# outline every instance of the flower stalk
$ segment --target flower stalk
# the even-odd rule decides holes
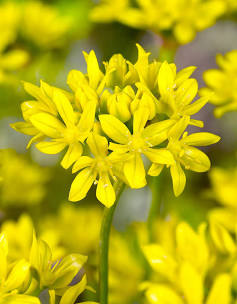
[[[116,195],[116,200],[114,204],[109,208],[104,208],[104,213],[101,225],[100,237],[99,250],[99,256],[100,260],[99,269],[99,286],[100,304],[108,304],[108,285],[109,265],[108,261],[109,257],[109,240],[112,222],[114,213],[119,200],[120,196],[123,191],[124,187],[124,183],[120,181],[116,181],[118,182],[115,182],[114,187]]]

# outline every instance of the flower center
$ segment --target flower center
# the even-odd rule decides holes
[[[129,150],[132,152],[142,152],[142,151],[144,147],[145,145],[146,147],[145,141],[140,135],[134,134],[136,135],[132,135],[128,144]]]

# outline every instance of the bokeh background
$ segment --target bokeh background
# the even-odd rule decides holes
[[[24,92],[21,80],[39,85],[40,80],[44,80],[51,85],[69,90],[66,84],[67,73],[73,68],[86,72],[86,66],[82,52],[94,49],[100,62],[107,60],[115,53],[120,53],[130,61],[135,62],[137,57],[136,43],[141,44],[146,51],[151,51],[151,58],[159,58],[162,45],[162,37],[150,31],[136,29],[114,22],[105,24],[92,22],[89,17],[91,9],[96,5],[96,1],[89,0],[15,1],[0,1],[0,90],[0,147],[1,151],[0,164],[0,175],[2,179],[0,186],[0,223],[4,224],[10,220],[16,221],[24,214],[30,215],[37,231],[52,243],[56,243],[58,238],[67,251],[72,250],[87,254],[94,249],[99,229],[102,207],[96,199],[94,189],[90,191],[88,197],[78,203],[70,203],[67,199],[71,183],[74,177],[71,172],[60,167],[60,156],[42,154],[32,146],[27,150],[28,136],[15,132],[8,124],[21,120],[21,103],[30,97]],[[185,219],[194,227],[207,218],[210,209],[218,206],[222,203],[218,197],[212,172],[197,174],[192,172],[188,174],[187,185],[182,195],[176,199],[173,195],[171,177],[164,171],[161,176],[160,189],[159,214],[164,217],[174,214],[181,219]],[[216,24],[197,34],[193,41],[178,48],[173,60],[179,69],[192,65],[198,67],[193,76],[198,80],[200,88],[204,86],[202,75],[205,70],[217,67],[215,58],[217,53],[223,54],[237,48],[237,23],[235,18],[219,18]],[[237,135],[237,112],[229,113],[218,119],[213,116],[214,105],[208,104],[198,113],[198,118],[204,121],[204,129],[221,136],[221,142],[205,150],[211,160],[213,166],[228,170],[236,167]],[[114,223],[119,239],[133,222],[146,222],[152,199],[149,180],[148,186],[138,190],[125,189],[115,214]],[[46,22],[56,13],[55,30]],[[14,50],[21,51],[14,57],[10,57],[7,64],[6,55]],[[20,14],[25,15],[22,22],[14,5],[22,6]],[[13,34],[6,33],[6,23]],[[93,269],[96,262],[92,260],[90,264]],[[232,190],[237,188],[237,180]],[[48,5],[53,12],[47,11]],[[48,33],[50,26],[52,31]]]

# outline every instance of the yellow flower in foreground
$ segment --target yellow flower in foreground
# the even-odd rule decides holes
[[[186,177],[181,165],[185,167],[185,169],[197,172],[204,172],[209,170],[210,166],[210,161],[206,154],[193,146],[204,146],[216,143],[220,140],[219,136],[206,132],[195,133],[188,135],[188,133],[184,131],[189,123],[189,116],[184,116],[168,133],[169,142],[167,148],[173,155],[175,160],[174,164],[170,164],[170,171],[173,183],[173,187],[176,197],[182,193],[186,183]],[[151,168],[149,169],[148,174],[154,176],[159,175],[165,165],[156,164],[152,164]],[[183,133],[183,136],[180,140],[180,138]]]
[[[141,156],[143,153],[152,163],[171,165],[174,161],[172,155],[166,148],[155,149],[153,147],[158,145],[167,139],[167,132],[174,123],[172,120],[167,120],[155,123],[149,126],[145,127],[149,116],[149,110],[145,108],[141,108],[135,112],[133,122],[133,134],[131,134],[128,128],[120,121],[112,115],[100,115],[99,117],[103,131],[116,143],[110,142],[109,149],[123,156],[124,163],[123,172],[131,188],[140,188],[146,186],[146,175],[144,165]]]
[[[198,86],[196,80],[190,77],[195,68],[191,66],[177,72],[175,64],[162,63],[155,60],[149,64],[149,54],[138,45],[138,58],[135,64],[130,63],[120,54],[113,55],[109,61],[104,63],[105,69],[102,73],[94,51],[84,54],[87,65],[87,73],[75,70],[69,72],[67,82],[73,93],[55,88],[42,82],[40,88],[28,83],[24,83],[25,90],[37,100],[22,103],[22,111],[25,121],[16,123],[11,126],[18,131],[33,136],[28,145],[34,142],[40,151],[50,154],[57,154],[67,147],[67,151],[61,163],[64,168],[69,168],[74,162],[73,172],[81,170],[73,182],[69,196],[71,201],[83,200],[98,175],[97,197],[104,205],[111,206],[115,200],[115,193],[111,183],[116,177],[124,182],[132,188],[140,188],[146,186],[146,173],[142,157],[148,158],[152,164],[149,174],[158,175],[164,165],[170,166],[174,184],[175,194],[179,195],[183,190],[185,183],[185,177],[180,165],[198,172],[203,172],[209,169],[210,162],[204,153],[190,146],[208,145],[218,141],[219,137],[206,132],[187,135],[184,130],[191,124],[202,128],[203,122],[192,118],[209,100],[205,97],[192,102],[197,93]],[[108,137],[108,141],[104,138],[99,136],[104,134]],[[109,154],[106,146],[113,152]],[[89,136],[90,131],[95,135]]]
[[[2,304],[9,303],[20,304],[24,303],[28,304],[41,304],[38,298],[29,295],[19,294],[17,293],[21,293],[21,289],[24,290],[29,283],[30,277],[30,264],[25,259],[21,259],[16,262],[12,268],[7,260],[8,250],[8,244],[7,239],[2,232],[0,235],[0,261],[1,265],[0,274],[0,303]]]
[[[94,124],[95,108],[95,102],[88,102],[79,120],[73,109],[71,104],[65,95],[59,91],[55,90],[53,100],[57,108],[59,114],[62,121],[47,113],[38,113],[31,116],[30,121],[34,127],[46,136],[52,139],[51,141],[43,141],[35,145],[41,152],[49,154],[56,154],[62,151],[65,147],[69,147],[61,163],[62,166],[66,169],[70,167],[81,155],[83,151],[82,144],[87,137]]]
[[[98,200],[106,206],[109,207],[113,204],[116,198],[115,192],[110,179],[117,181],[113,171],[113,166],[114,162],[117,162],[121,159],[112,153],[108,156],[108,143],[105,137],[92,133],[88,136],[87,142],[91,152],[94,156],[94,158],[88,156],[84,156],[80,157],[78,161],[74,164],[73,168],[73,172],[81,170],[81,172],[77,175],[72,184],[69,196],[69,200],[74,201],[78,201],[84,198],[94,182],[97,184],[96,197],[97,195]]]
[[[224,56],[220,54],[216,56],[216,60],[219,67],[219,69],[213,69],[205,71],[203,75],[204,80],[206,83],[207,87],[200,90],[200,94],[204,96],[209,94],[210,98],[210,102],[216,106],[214,113],[217,117],[220,117],[227,112],[233,111],[237,111],[237,50],[233,50],[225,54]]]

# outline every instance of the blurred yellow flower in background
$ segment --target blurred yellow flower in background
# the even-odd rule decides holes
[[[52,6],[39,1],[26,1],[22,6],[22,18],[21,27],[22,35],[34,43],[39,47],[48,49],[62,46],[62,44],[66,41],[68,33],[69,33],[72,21],[69,17],[61,16],[60,15],[56,8]]]
[[[2,181],[0,185],[1,193],[0,195],[1,199],[1,207],[19,206],[35,205],[40,203],[44,197],[46,192],[45,185],[48,180],[50,175],[48,169],[42,168],[38,165],[30,162],[23,156],[18,154],[12,150],[0,150],[0,154],[1,158],[0,163],[0,174]]]
[[[191,41],[195,38],[197,32],[206,29],[215,23],[217,19],[225,13],[226,9],[226,4],[224,1],[216,0],[190,0],[170,0],[166,1],[158,0],[138,0],[133,2],[129,0],[124,1],[101,0],[99,5],[95,6],[91,13],[91,19],[96,22],[108,22],[117,21],[129,26],[136,28],[151,30],[156,33],[165,34],[164,31],[171,30],[175,38],[179,44],[185,44]]]
[[[219,225],[214,222],[210,222],[209,227],[204,223],[199,226],[197,232],[192,229],[187,223],[181,221],[177,226],[173,237],[175,241],[175,248],[169,248],[158,243],[153,243],[142,246],[144,253],[153,271],[151,280],[141,284],[141,289],[145,291],[145,296],[148,302],[153,304],[157,303],[162,304],[168,303],[177,304],[191,304],[195,303],[200,304],[204,303],[209,304],[217,304],[230,303],[232,298],[232,293],[231,286],[235,279],[236,273],[233,268],[236,264],[236,244],[232,237],[223,226]]]
[[[213,69],[205,71],[203,75],[204,80],[206,83],[207,87],[201,89],[199,93],[203,96],[210,95],[210,102],[216,106],[214,113],[216,117],[220,117],[227,112],[233,111],[237,111],[237,49],[229,52],[224,55],[218,54],[216,57],[216,62],[220,69]]]

